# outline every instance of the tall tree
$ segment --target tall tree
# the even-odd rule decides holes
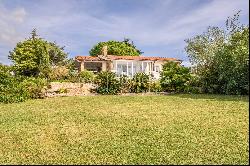
[[[217,77],[216,80],[221,86],[217,89],[219,93],[232,94],[248,94],[249,92],[249,27],[245,27],[245,28],[233,33],[230,37],[228,42],[224,44],[223,48],[218,51],[214,59],[214,65],[217,72],[216,73]]]
[[[207,31],[200,35],[198,35],[193,38],[185,40],[187,44],[185,49],[192,63],[195,67],[196,74],[199,76],[204,92],[216,93],[233,94],[247,94],[249,89],[248,72],[249,50],[249,25],[241,25],[239,21],[239,12],[232,17],[228,17],[226,21],[226,29],[221,29],[217,27],[208,27]]]
[[[31,33],[31,37],[24,41],[17,43],[16,47],[11,52],[10,50],[9,59],[13,62],[14,66],[14,70],[16,74],[18,74],[28,76],[37,76],[42,75],[46,76],[52,66],[57,65],[61,65],[65,62],[67,57],[67,53],[64,52],[63,47],[59,47],[55,42],[49,42],[41,38],[37,35],[36,29],[34,29]]]
[[[89,52],[90,55],[93,56],[101,55],[103,46],[108,46],[108,55],[115,55],[122,56],[126,55],[131,56],[138,56],[143,53],[141,50],[137,49],[132,40],[130,43],[130,39],[125,38],[124,41],[115,41],[111,40],[106,42],[100,42],[92,48]]]

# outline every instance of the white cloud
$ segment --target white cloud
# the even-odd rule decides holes
[[[147,13],[142,13],[141,15],[134,17],[116,17],[111,20],[112,25],[118,25],[113,27],[110,29],[106,30],[106,34],[113,36],[122,35],[125,31],[128,36],[136,39],[141,43],[147,45],[156,45],[160,44],[165,45],[172,43],[183,41],[186,38],[195,33],[199,33],[205,30],[206,27],[210,25],[216,25],[225,21],[227,17],[232,15],[241,9],[245,9],[244,12],[249,11],[248,2],[243,0],[234,1],[222,0],[211,1],[209,4],[204,5],[200,8],[194,9],[191,11],[187,11],[182,15],[178,15],[178,10],[173,17],[168,17],[167,20],[162,19],[162,16],[156,15],[147,16]],[[149,24],[153,20],[157,24]],[[162,8],[158,10],[166,10],[166,8]],[[157,14],[163,14],[161,12],[157,12]],[[104,31],[95,31],[101,33]],[[161,18],[158,21],[158,17]]]
[[[11,10],[6,8],[2,5],[0,3],[0,63],[6,63],[6,64],[10,63],[10,62],[7,57],[10,50],[16,43],[24,38],[23,35],[18,29],[23,23],[27,14],[24,8],[15,8]]]
[[[248,18],[249,10],[249,2],[246,0],[215,0],[206,2],[198,1],[178,1],[174,0],[152,1],[152,5],[142,5],[135,8],[139,10],[130,10],[121,14],[119,11],[113,12],[112,4],[105,4],[106,1],[79,1],[66,1],[39,1],[39,3],[34,3],[30,1],[32,7],[28,6],[20,6],[16,8],[7,8],[0,4],[0,46],[6,50],[7,46],[9,50],[13,47],[16,42],[21,40],[28,36],[30,32],[33,28],[37,28],[40,35],[50,41],[56,41],[61,45],[66,45],[67,51],[82,54],[87,54],[89,48],[98,41],[109,40],[113,39],[122,41],[123,37],[128,37],[134,40],[138,47],[147,50],[144,55],[165,56],[175,55],[182,59],[187,59],[183,52],[184,43],[184,39],[191,37],[192,35],[201,33],[210,25],[218,25],[223,24],[227,16],[231,16],[239,10],[243,10],[244,18]],[[149,1],[142,1],[142,3]],[[199,5],[193,5],[199,3]],[[151,50],[146,48],[152,48]]]
[[[10,13],[10,18],[16,22],[21,23],[24,21],[24,17],[26,16],[26,12],[24,8],[19,8],[17,9],[16,9]]]
[[[17,32],[17,28],[23,23],[26,15],[26,12],[24,8],[16,8],[12,10],[7,9],[3,6],[0,6],[0,28],[1,26],[0,33],[0,44],[3,45],[12,45],[14,44],[22,38],[20,33]]]

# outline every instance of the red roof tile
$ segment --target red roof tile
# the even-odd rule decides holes
[[[121,56],[109,55],[108,54],[107,59],[114,60],[132,60],[147,61],[147,60],[152,61],[158,61],[156,60],[165,61],[182,61],[175,58],[158,57],[154,57],[138,56]],[[86,56],[76,56],[76,60],[83,61],[83,60],[88,61],[99,61],[104,60],[100,57]]]
[[[75,59],[81,61],[85,61],[83,60],[90,61],[98,61],[103,60],[101,58],[92,56],[76,56]]]

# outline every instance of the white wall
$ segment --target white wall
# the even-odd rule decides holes
[[[153,66],[154,62],[152,61],[144,61],[126,60],[116,60],[114,61],[113,62],[113,69],[112,71],[117,73],[119,75],[123,74],[127,75],[132,76],[136,73],[141,72],[145,72],[145,73],[149,74],[151,73],[155,73],[155,75],[160,74],[153,72],[154,70]],[[157,62],[155,64],[159,67],[160,72],[162,68],[162,62]],[[133,73],[131,67],[133,63]],[[148,71],[146,72],[146,68],[148,65]],[[128,68],[128,75],[127,72],[127,66]],[[148,64],[151,63],[150,65]]]

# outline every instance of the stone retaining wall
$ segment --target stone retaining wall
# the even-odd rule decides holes
[[[48,88],[46,93],[45,94],[46,97],[66,96],[78,96],[91,95],[95,95],[90,91],[95,88],[94,84],[86,83],[80,83],[62,82],[51,82]]]

